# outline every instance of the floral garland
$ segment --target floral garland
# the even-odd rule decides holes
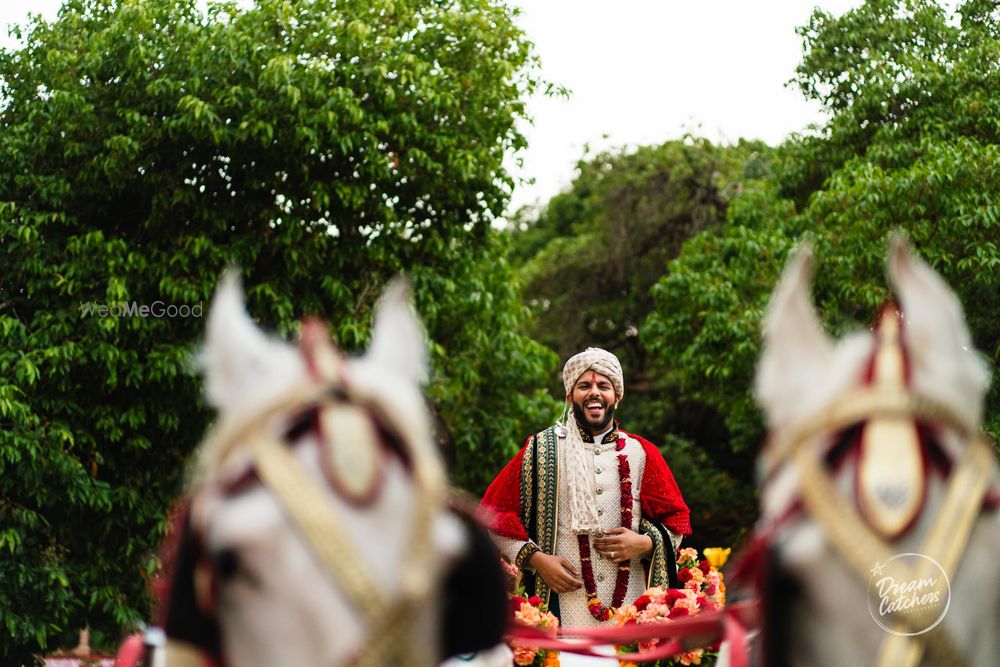
[[[668,623],[677,619],[723,608],[726,601],[726,590],[722,573],[719,569],[728,555],[729,549],[706,549],[705,554],[711,560],[699,560],[696,549],[686,548],[677,551],[678,577],[683,584],[681,589],[650,588],[633,603],[617,609],[613,619],[615,626],[657,623]],[[694,665],[714,665],[718,656],[718,641],[706,646],[692,648],[656,662],[654,667],[672,667]],[[629,660],[629,654],[654,649],[661,641],[654,638],[630,644],[616,646],[619,657],[619,667],[639,667],[634,661]]]
[[[586,534],[578,534],[578,540],[582,573],[588,600],[587,605],[592,616],[599,621],[606,621],[611,619],[615,609],[621,607],[627,592],[630,572],[630,559],[619,563],[612,603],[606,607],[597,595],[591,559],[590,536]],[[632,522],[632,486],[629,463],[626,454],[618,454],[618,463],[621,497],[621,526],[631,530]],[[620,451],[624,448],[625,442],[623,437],[618,437],[616,451]]]
[[[543,599],[536,596],[527,597],[523,588],[518,587],[510,599],[512,612],[516,623],[530,627],[538,628],[555,638],[559,625],[559,621],[549,610]],[[508,640],[508,645],[512,651],[514,664],[520,667],[559,667],[559,652],[551,649],[543,649],[530,646],[530,642],[525,642],[521,640]]]

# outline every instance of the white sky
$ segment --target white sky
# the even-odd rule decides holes
[[[789,135],[823,119],[818,105],[808,103],[795,88],[786,86],[802,56],[801,40],[794,29],[805,23],[816,5],[836,16],[861,4],[861,0],[616,0],[519,0],[523,11],[519,24],[536,45],[545,78],[572,89],[570,99],[534,97],[528,105],[535,124],[524,129],[529,143],[519,175],[536,181],[515,191],[510,209],[541,202],[569,186],[586,143],[593,149],[661,143],[689,132],[717,141],[734,142],[740,138],[761,139],[774,145]]]
[[[534,124],[524,128],[530,146],[522,155],[524,166],[515,173],[536,182],[516,189],[510,210],[526,204],[540,203],[569,186],[586,143],[593,149],[661,143],[689,132],[717,141],[735,141],[741,137],[761,139],[773,144],[821,119],[819,107],[807,103],[794,88],[785,87],[801,57],[801,41],[793,30],[805,23],[815,5],[836,15],[861,4],[859,0],[594,0],[512,0],[524,9],[519,23],[536,46],[546,79],[566,86],[572,93],[569,99],[536,97],[528,102]],[[60,0],[0,1],[0,24],[23,22],[29,11],[54,19]],[[0,32],[0,45],[12,46],[5,29]]]

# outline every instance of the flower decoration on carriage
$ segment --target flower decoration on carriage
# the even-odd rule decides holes
[[[522,572],[518,567],[511,563],[502,556],[499,561],[505,587],[508,596],[515,595],[517,590],[521,587]]]
[[[651,587],[631,604],[620,607],[613,616],[613,622],[618,626],[637,624],[664,623],[703,612],[721,609],[725,604],[726,589],[721,571],[707,559],[699,559],[697,550],[691,548],[677,550],[678,580],[684,587],[678,588]],[[704,648],[693,649],[657,663],[661,667],[714,664],[718,648],[717,644]],[[653,639],[617,646],[621,666],[635,666],[627,658],[628,654],[651,650],[659,644],[661,640]],[[721,567],[729,550],[716,551],[706,550]]]
[[[514,622],[521,625],[538,629],[555,639],[559,625],[559,619],[549,611],[546,603],[538,596],[527,597],[523,587],[518,587],[510,599]],[[558,651],[530,646],[530,640],[522,639],[509,639],[508,643],[514,655],[514,663],[522,667],[559,667],[559,655]]]
[[[716,610],[725,606],[726,590],[721,571],[707,559],[699,559],[697,551],[692,548],[685,548],[677,551],[678,579],[683,585],[685,589],[695,592],[697,596],[706,598]],[[711,554],[714,550],[705,549]]]

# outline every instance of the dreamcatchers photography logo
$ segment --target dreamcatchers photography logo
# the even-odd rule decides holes
[[[868,590],[868,603],[871,616],[882,629],[891,634],[902,636],[913,636],[923,634],[933,629],[942,621],[950,605],[951,594],[948,576],[940,564],[932,558],[918,553],[901,553],[882,563],[876,563],[872,569]]]

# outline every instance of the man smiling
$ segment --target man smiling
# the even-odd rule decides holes
[[[502,553],[524,571],[527,591],[544,598],[566,626],[596,625],[610,620],[612,609],[634,601],[649,586],[675,584],[674,551],[682,536],[690,533],[689,512],[671,472],[658,449],[649,441],[620,429],[613,416],[624,395],[623,372],[616,356],[600,348],[588,348],[565,363],[562,375],[566,396],[566,419],[528,438],[526,444],[489,486],[480,506],[487,512],[491,532]]]

